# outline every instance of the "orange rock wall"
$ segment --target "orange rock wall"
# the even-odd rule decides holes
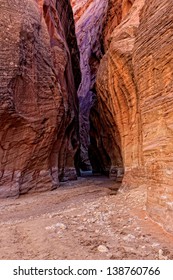
[[[62,180],[66,175],[75,178],[75,174],[73,158],[78,145],[78,108],[76,90],[80,80],[79,61],[77,46],[75,43],[73,48],[68,46],[67,42],[71,39],[75,42],[74,25],[71,8],[68,1],[45,1],[25,0],[21,1],[15,0],[12,1],[0,0],[1,10],[0,17],[1,25],[0,34],[1,38],[0,45],[0,63],[1,67],[0,78],[0,191],[0,197],[16,196],[31,191],[40,191],[49,190],[57,187],[59,182],[59,176]],[[70,62],[76,60],[76,79],[75,81],[72,72],[74,68]]]
[[[90,164],[91,162],[93,172],[109,173],[111,166],[119,166],[122,173],[122,158],[120,150],[120,145],[116,143],[120,137],[116,127],[113,132],[116,133],[116,141],[114,136],[110,135],[105,135],[104,128],[108,124],[105,118],[104,126],[100,123],[100,119],[97,104],[97,98],[95,92],[95,80],[100,61],[104,52],[107,50],[111,41],[111,35],[116,26],[119,25],[128,12],[134,1],[134,0],[129,1],[125,0],[106,0],[102,1],[96,0],[71,0],[71,2],[73,9],[76,27],[76,32],[80,54],[80,61],[82,76],[81,84],[78,91],[80,110],[80,139],[81,143],[80,154],[80,167],[84,170],[90,169]],[[116,149],[112,150],[109,146],[116,146]],[[112,173],[116,172],[116,170],[112,170]],[[88,136],[90,130],[90,139]]]
[[[120,24],[123,19],[128,13],[131,7],[135,0],[108,0],[108,3],[107,12],[103,27],[103,32],[102,36],[103,36],[104,47],[105,51],[108,49],[109,44],[111,40],[111,35],[115,28]]]
[[[128,106],[134,106],[134,112],[135,110],[136,90],[131,73],[133,72],[132,67],[131,58],[134,41],[135,31],[139,23],[138,10],[133,12],[132,17],[129,14],[122,22],[123,6],[123,1],[109,1],[109,7],[104,27],[103,37],[104,47],[107,51],[100,63],[97,76],[97,98],[90,115],[91,129],[91,150],[96,152],[92,160],[95,167],[99,164],[101,172],[108,174],[112,177],[122,180],[124,163],[123,158],[126,157],[126,161],[131,159],[131,144],[133,147],[133,153],[136,153],[136,143],[134,139],[135,138],[136,126],[133,133],[131,125],[128,123],[136,118],[136,113],[128,110]],[[125,156],[123,153],[123,146],[128,145]]]
[[[161,1],[157,0],[152,1],[148,0],[140,16],[140,25],[138,29],[132,58],[139,100],[141,124],[141,145],[140,164],[144,177],[143,182],[148,186],[147,207],[148,212],[153,219],[163,225],[165,229],[173,233],[173,227],[172,223],[173,217],[173,160],[173,153],[173,65],[173,2],[170,0]]]
[[[150,216],[167,230],[173,232],[172,220],[173,216],[173,192],[172,183],[173,175],[172,152],[172,119],[173,113],[172,107],[173,69],[172,65],[173,37],[172,31],[173,25],[173,4],[171,0],[166,0],[162,1],[156,0],[149,1],[141,0],[135,0],[128,13],[124,17],[122,12],[122,21],[112,32],[109,41],[105,40],[105,48],[107,51],[100,63],[97,76],[97,113],[99,121],[102,126],[102,134],[97,133],[96,139],[105,143],[103,146],[111,159],[111,168],[119,170],[120,166],[124,169],[123,185],[125,188],[142,186],[147,187],[147,210]],[[122,157],[122,167],[120,160],[120,154]],[[92,121],[97,118],[92,116]],[[95,121],[96,128],[98,121]],[[119,146],[119,152],[116,150]]]

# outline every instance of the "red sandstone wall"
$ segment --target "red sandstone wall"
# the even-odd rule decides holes
[[[104,147],[110,157],[114,158],[115,168],[119,169],[118,161],[119,155],[116,151],[118,145],[122,158],[122,162],[124,169],[124,174],[123,185],[125,188],[142,186],[147,187],[147,210],[150,216],[167,230],[173,232],[172,222],[173,214],[173,194],[172,181],[173,177],[172,152],[172,110],[173,66],[172,68],[173,35],[171,31],[173,27],[173,3],[169,0],[160,1],[156,0],[151,1],[135,0],[127,15],[122,20],[112,33],[107,46],[108,50],[101,61],[98,71],[97,78],[97,93],[99,120],[103,127],[104,132],[101,136],[104,141]],[[111,139],[110,144],[112,152],[110,150],[108,139]]]
[[[140,25],[137,34],[133,55],[133,60],[134,70],[138,93],[141,121],[141,144],[140,167],[144,175],[143,182],[148,185],[147,208],[148,212],[153,219],[163,225],[166,230],[173,232],[172,219],[173,221],[173,161],[172,163],[173,154],[173,75],[173,2],[170,0],[161,1],[157,0],[152,1],[148,0],[145,5],[143,11],[140,16]]]
[[[68,176],[75,176],[74,170],[73,157],[78,145],[77,102],[76,89],[79,79],[74,80],[72,72],[71,57],[72,52],[76,54],[72,58],[79,56],[76,44],[73,51],[66,42],[70,39],[71,33],[74,40],[74,24],[72,18],[72,13],[68,1],[39,1],[39,6],[37,1],[32,0],[14,1],[10,1],[0,0],[1,10],[0,16],[1,26],[0,34],[1,38],[0,45],[0,63],[1,67],[0,80],[0,191],[0,197],[15,196],[30,191],[40,191],[53,189],[58,186],[59,176],[64,177],[67,169]],[[63,19],[60,15],[59,11],[63,11]],[[78,58],[76,58],[76,68],[77,66]],[[70,13],[65,14],[65,11]],[[78,70],[77,75],[80,75]]]
[[[95,104],[92,109],[90,117],[91,125],[91,138],[92,142],[91,148],[92,152],[96,151],[93,161],[95,166],[99,163],[101,171],[119,180],[122,179],[124,164],[128,165],[137,149],[135,139],[136,127],[132,128],[132,123],[136,117],[136,102],[136,88],[132,77],[133,73],[131,58],[136,28],[139,24],[139,8],[134,10],[129,15],[125,16],[125,21],[122,20],[123,8],[123,1],[109,1],[108,11],[103,32],[103,40],[106,53],[101,61],[98,71],[97,78],[97,96]],[[124,153],[124,146],[128,147],[127,148]],[[129,111],[129,106],[131,107],[130,112]]]

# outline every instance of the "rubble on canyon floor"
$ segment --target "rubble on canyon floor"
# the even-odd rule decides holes
[[[97,177],[82,178],[77,181],[61,183],[60,189],[38,195],[31,194],[22,196],[16,201],[11,199],[0,201],[0,223],[1,227],[0,238],[1,242],[0,259],[157,259],[173,259],[173,237],[164,231],[161,226],[154,222],[148,217],[145,206],[146,200],[146,190],[142,187],[128,191],[123,191],[113,192],[112,190],[115,186],[114,182],[105,177]]]

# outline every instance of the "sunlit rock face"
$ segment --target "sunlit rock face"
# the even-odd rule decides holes
[[[80,61],[81,71],[82,77],[78,92],[80,112],[79,116],[80,124],[80,139],[81,143],[80,156],[80,165],[81,169],[86,170],[90,169],[90,164],[88,152],[88,147],[90,143],[89,132],[89,117],[90,111],[95,95],[95,82],[96,74],[102,54],[101,47],[101,40],[103,25],[106,16],[108,4],[108,0],[82,0],[70,0],[73,8],[74,16],[76,27],[76,34],[79,48],[80,52]]]
[[[71,7],[68,1],[45,1],[25,0],[21,1],[17,0],[0,0],[0,19],[1,23],[0,34],[1,38],[0,45],[0,132],[0,197],[18,196],[29,191],[34,192],[49,190],[57,187],[59,183],[59,179],[71,179],[76,177],[74,166],[74,155],[78,147],[78,104],[76,91],[80,81],[79,60],[79,55],[75,37],[73,17]]]
[[[97,98],[97,103],[90,117],[93,125],[92,134],[94,144],[97,149],[98,156],[103,155],[103,149],[106,156],[100,158],[104,169],[107,165],[111,176],[111,169],[117,170],[117,179],[123,169],[124,174],[122,187],[131,188],[142,185],[147,188],[147,209],[150,216],[167,230],[173,232],[172,220],[173,218],[173,190],[172,186],[173,174],[172,152],[173,122],[172,96],[173,86],[173,33],[171,32],[173,28],[173,2],[169,0],[160,1],[156,0],[147,1],[143,0],[135,0],[131,7],[126,4],[126,12],[122,10],[122,16],[118,12],[120,23],[111,32],[109,27],[105,26],[105,30],[104,45],[106,53],[102,59],[98,70],[96,86]],[[110,31],[111,35],[107,35]]]
[[[111,40],[111,35],[115,28],[120,24],[123,19],[128,13],[131,7],[135,0],[108,0],[108,5],[106,19],[104,23],[103,33],[104,49],[107,50],[110,42]]]

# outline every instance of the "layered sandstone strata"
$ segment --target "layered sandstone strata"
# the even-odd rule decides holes
[[[82,76],[81,84],[78,91],[80,110],[80,140],[81,144],[80,153],[80,167],[84,170],[90,169],[90,162],[92,167],[93,172],[102,172],[107,173],[111,165],[111,161],[103,146],[106,144],[99,143],[99,151],[94,143],[96,138],[94,134],[95,129],[100,132],[100,128],[99,121],[96,122],[92,117],[93,113],[90,114],[90,110],[97,112],[97,103],[95,91],[95,80],[100,61],[104,52],[108,47],[112,32],[115,28],[127,14],[134,0],[105,0],[101,1],[97,0],[71,0],[71,2],[73,9],[76,27],[76,32],[78,44],[80,51],[80,61]],[[122,162],[121,155],[118,161]],[[89,116],[91,116],[91,120],[89,122]],[[105,162],[107,163],[105,168]],[[89,135],[89,130],[90,132],[90,138]],[[102,161],[103,156],[104,160]]]
[[[131,7],[135,0],[108,0],[108,4],[106,18],[104,22],[103,33],[103,35],[104,49],[107,50],[110,42],[111,40],[111,35],[114,30],[121,22],[128,13]]]
[[[152,1],[148,0],[145,4],[142,14],[140,16],[140,25],[138,29],[134,48],[132,60],[134,67],[135,81],[136,79],[139,104],[141,140],[139,146],[140,150],[139,157],[139,167],[143,175],[143,183],[148,185],[147,206],[148,212],[153,219],[163,225],[166,230],[173,232],[173,226],[172,222],[173,218],[173,160],[172,162],[173,154],[173,2],[170,0],[165,0],[161,1],[157,0]],[[139,182],[139,176],[135,171],[131,173],[130,179],[135,175],[135,181]]]
[[[133,72],[131,59],[135,36],[135,31],[139,24],[139,13],[142,6],[142,1],[140,1],[135,9],[127,16],[127,8],[124,1],[116,1],[110,0],[108,7],[108,11],[104,26],[103,35],[104,49],[107,51],[102,60],[98,71],[97,80],[97,95],[93,108],[92,106],[90,117],[91,129],[90,133],[91,137],[90,154],[91,152],[91,161],[94,171],[100,171],[107,174],[111,177],[122,181],[124,162],[124,156],[127,162],[131,160],[131,149],[136,150],[136,144],[134,141],[136,131],[132,129],[132,124],[136,115],[131,108],[129,113],[129,107],[136,107],[135,99],[136,101],[136,90],[133,78]],[[123,156],[124,146],[127,146],[126,154]],[[129,10],[132,5],[133,1],[131,1],[131,5],[128,5]],[[126,8],[124,12],[124,7]]]
[[[62,1],[48,0],[44,1],[26,0],[21,1],[17,0],[0,0],[0,19],[1,23],[0,32],[1,39],[0,44],[0,127],[0,197],[15,196],[31,191],[37,191],[50,190],[58,186],[59,179],[71,177],[75,178],[74,162],[73,158],[78,146],[78,108],[76,90],[80,81],[79,58],[77,46],[75,38],[73,17],[71,8],[68,1]],[[73,72],[74,72],[76,79],[74,79]]]
[[[109,167],[110,172],[113,167],[115,173],[120,174],[123,166],[124,172],[123,186],[127,187],[137,187],[142,185],[148,188],[147,195],[147,208],[148,212],[153,219],[163,225],[168,231],[173,232],[172,222],[173,216],[173,194],[172,183],[173,175],[172,152],[172,141],[173,133],[172,118],[173,114],[172,105],[173,100],[172,96],[173,82],[173,35],[172,31],[173,27],[173,4],[171,0],[166,0],[162,1],[156,0],[135,0],[128,13],[122,18],[121,22],[113,31],[109,40],[105,40],[107,51],[102,60],[98,71],[97,80],[97,106],[96,111],[91,116],[91,120],[95,128],[99,127],[99,129],[92,130],[95,143],[99,155],[103,153],[109,158],[109,162],[102,157],[102,165]]]

